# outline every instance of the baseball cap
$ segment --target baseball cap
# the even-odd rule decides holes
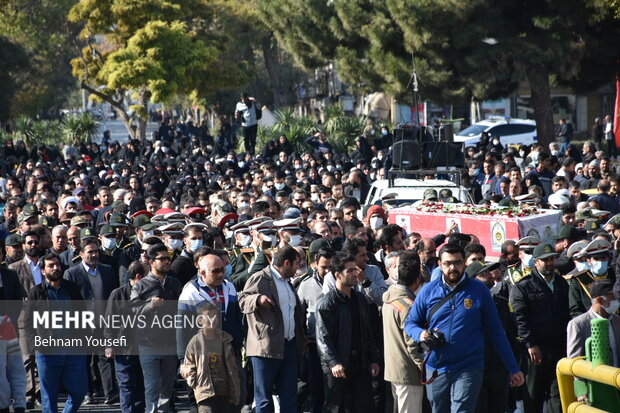
[[[91,238],[97,238],[97,234],[95,230],[94,229],[90,227],[85,227],[87,228],[82,228],[80,231],[80,241]]]
[[[108,224],[105,224],[101,226],[99,233],[99,235],[103,236],[114,235],[115,235],[115,232],[112,226]]]
[[[20,235],[16,234],[11,234],[5,238],[5,246],[15,246],[22,245],[23,241],[22,237]]]
[[[572,226],[564,225],[562,225],[558,230],[557,234],[555,237],[556,240],[560,240],[564,239],[575,240],[580,238],[580,234],[577,228]]]
[[[327,239],[323,238],[321,238],[314,240],[309,246],[309,254],[313,254],[317,252],[321,249],[331,248],[331,244],[330,243]]]
[[[480,261],[476,261],[466,267],[466,274],[471,278],[476,277],[476,276],[485,272],[495,270],[493,269],[499,268],[500,264],[499,262],[489,263],[485,263]]]
[[[424,191],[423,200],[436,200],[438,199],[438,195],[436,190],[434,189],[427,189]]]

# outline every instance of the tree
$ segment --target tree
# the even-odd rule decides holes
[[[25,50],[18,45],[11,42],[5,38],[0,36],[0,83],[2,86],[0,89],[0,122],[6,121],[10,118],[11,106],[14,96],[18,88],[16,77],[19,72],[26,69],[28,60]]]
[[[8,83],[2,82],[2,93],[8,92],[4,85],[12,85],[12,95],[2,115],[4,118],[23,114],[31,116],[54,116],[65,105],[69,98],[78,88],[68,63],[71,56],[71,31],[66,19],[67,13],[76,0],[42,0],[36,1],[18,0],[0,1],[0,32],[6,41],[2,47],[7,47],[7,42],[15,46],[9,57],[16,60],[13,65],[19,64],[19,70],[0,70],[1,76],[7,76],[11,79]]]
[[[68,17],[72,22],[84,24],[80,37],[87,45],[81,49],[80,56],[72,60],[74,75],[80,80],[81,86],[95,97],[112,105],[126,126],[131,137],[143,139],[145,135],[149,102],[164,103],[178,94],[200,97],[212,92],[225,84],[229,86],[240,82],[242,75],[237,66],[223,66],[219,60],[224,47],[223,42],[209,31],[214,17],[206,2],[194,0],[85,0],[75,4]]]
[[[335,61],[340,76],[353,87],[388,90],[405,101],[410,94],[407,88],[412,68],[416,66],[423,96],[441,102],[472,98],[481,100],[506,96],[517,88],[519,79],[528,79],[532,93],[532,101],[540,142],[546,144],[555,139],[550,94],[550,77],[561,83],[591,87],[610,82],[617,70],[617,56],[620,44],[620,26],[615,19],[617,7],[610,7],[615,0],[603,2],[587,0],[501,1],[471,0],[466,2],[451,0],[388,0],[381,2],[366,0],[335,0],[329,1],[271,0],[260,2],[260,9],[263,20],[276,34],[281,44],[305,67],[317,67],[330,60]]]

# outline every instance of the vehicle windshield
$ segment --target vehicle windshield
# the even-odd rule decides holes
[[[458,133],[459,136],[473,136],[478,135],[485,131],[488,127],[489,126],[483,125],[472,125],[467,128],[463,130]]]

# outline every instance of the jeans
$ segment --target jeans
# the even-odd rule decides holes
[[[177,357],[174,355],[158,355],[142,354],[139,356],[144,378],[145,400],[147,413],[161,412],[168,413],[170,410],[170,405],[177,373]],[[142,352],[142,346],[140,351]]]
[[[432,407],[433,413],[474,413],[478,396],[483,378],[483,367],[473,367],[464,370],[453,372],[440,373],[434,381],[427,385],[427,395]],[[434,369],[427,368],[426,376],[427,380],[431,378]]]
[[[297,412],[297,387],[298,369],[297,350],[294,338],[292,341],[285,341],[284,348],[284,359],[276,359],[260,357],[252,357],[253,374],[254,382],[254,394],[256,405],[256,413],[274,413],[273,398],[273,394],[274,384],[278,395],[281,412]]]
[[[256,138],[258,125],[243,127],[244,142],[245,150],[253,155],[255,151]]]
[[[141,413],[145,411],[144,388],[144,380],[140,363],[139,356],[133,355],[116,355],[115,358],[116,373],[119,391],[121,411],[125,413]]]
[[[58,413],[58,397],[62,384],[68,393],[68,398],[63,411],[65,413],[70,413],[77,412],[81,404],[88,389],[88,381],[86,367],[86,355],[50,355],[36,354],[36,359],[39,375],[42,403],[42,410],[47,413]]]

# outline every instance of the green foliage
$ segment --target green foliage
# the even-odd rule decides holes
[[[305,139],[318,130],[317,125],[313,118],[306,116],[298,116],[295,112],[293,108],[284,108],[274,111],[274,116],[278,122],[272,127],[265,131],[264,138],[271,136],[271,140],[282,135],[286,136],[297,152],[301,152],[306,149],[305,143]],[[265,144],[270,139],[265,139]]]
[[[96,136],[99,128],[99,124],[92,114],[88,112],[68,116],[63,119],[62,123],[59,124],[61,133],[64,141],[72,145],[78,144],[81,142],[91,142]]]
[[[362,134],[367,118],[362,116],[348,116],[343,114],[330,118],[326,121],[325,130],[329,142],[337,153],[348,153],[353,149],[355,140],[358,137]]]

